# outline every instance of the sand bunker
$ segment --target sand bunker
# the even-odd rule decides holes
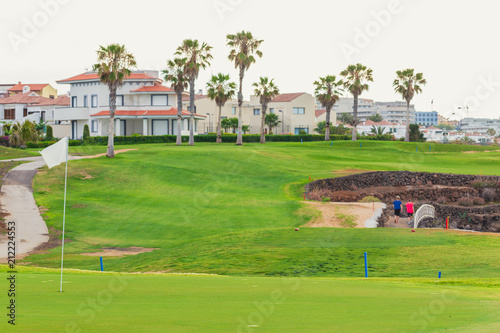
[[[356,228],[377,227],[374,221],[380,215],[386,204],[380,203],[324,203],[308,201],[307,204],[317,209],[321,212],[321,216],[310,222],[306,227],[314,227],[319,228],[326,227],[341,228],[352,227]]]
[[[104,248],[99,252],[83,253],[80,255],[91,256],[97,256],[118,257],[130,255],[135,255],[143,253],[151,252],[158,249],[159,248],[153,248],[131,247],[127,248],[107,247],[109,248]]]

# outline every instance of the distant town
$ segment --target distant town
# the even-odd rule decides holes
[[[61,95],[49,84],[18,83],[0,84],[0,121],[4,124],[28,121],[52,125],[54,138],[67,136],[76,140],[82,138],[85,124],[90,127],[90,136],[106,136],[109,123],[109,89],[101,82],[96,72],[88,72],[62,78],[56,83],[69,85],[69,93]],[[138,70],[131,73],[117,93],[115,128],[115,134],[120,136],[141,135],[177,135],[177,104],[175,91],[164,84],[157,70]],[[438,111],[420,112],[411,104],[410,111],[410,123],[420,125],[420,130],[426,140],[439,143],[456,142],[483,144],[499,143],[500,119],[466,118],[456,121],[445,118]],[[319,134],[326,120],[326,112],[313,94],[304,92],[278,94],[268,105],[268,113],[277,115],[278,122],[265,128],[265,133],[284,134]],[[392,134],[396,140],[404,138],[406,126],[406,101],[380,101],[364,98],[359,98],[357,131],[360,135],[381,134]],[[218,105],[199,89],[195,97],[195,135],[217,132],[217,119]],[[261,105],[257,96],[252,96],[243,102],[243,131],[247,134],[259,134],[261,129]],[[353,110],[353,98],[341,98],[331,110],[331,124],[350,129]],[[232,98],[222,108],[223,130],[227,133],[237,133],[237,126],[231,126],[229,120],[237,117],[238,99]],[[181,135],[189,135],[189,93],[184,92],[183,99]]]

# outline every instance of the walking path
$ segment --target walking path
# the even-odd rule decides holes
[[[1,188],[0,197],[0,202],[3,213],[9,214],[5,218],[5,222],[15,222],[15,227],[16,259],[21,259],[28,254],[41,245],[49,241],[49,232],[44,220],[41,216],[33,196],[32,181],[37,172],[37,169],[44,166],[45,162],[41,156],[30,157],[7,160],[0,161],[1,162],[18,161],[29,162],[20,165],[10,170],[4,178]],[[8,259],[8,243],[7,234],[0,236],[0,263],[6,263]],[[69,160],[74,160],[104,156],[105,154],[90,156],[69,156]],[[130,150],[115,150],[115,154]]]

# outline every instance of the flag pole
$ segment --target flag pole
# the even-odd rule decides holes
[[[62,292],[63,274],[64,251],[65,235],[65,223],[66,203],[66,197],[67,183],[68,163],[68,155],[69,147],[67,147],[66,150],[66,157],[65,178],[64,196],[63,217],[63,223],[62,240],[62,244],[61,265],[61,273],[60,288],[60,292]]]

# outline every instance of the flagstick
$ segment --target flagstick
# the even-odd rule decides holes
[[[63,272],[64,251],[65,233],[65,221],[66,201],[66,197],[67,181],[68,161],[68,153],[69,147],[67,147],[66,152],[66,157],[65,178],[64,197],[63,218],[63,225],[62,240],[62,244],[61,265],[61,275],[60,288],[60,292],[62,292]]]

